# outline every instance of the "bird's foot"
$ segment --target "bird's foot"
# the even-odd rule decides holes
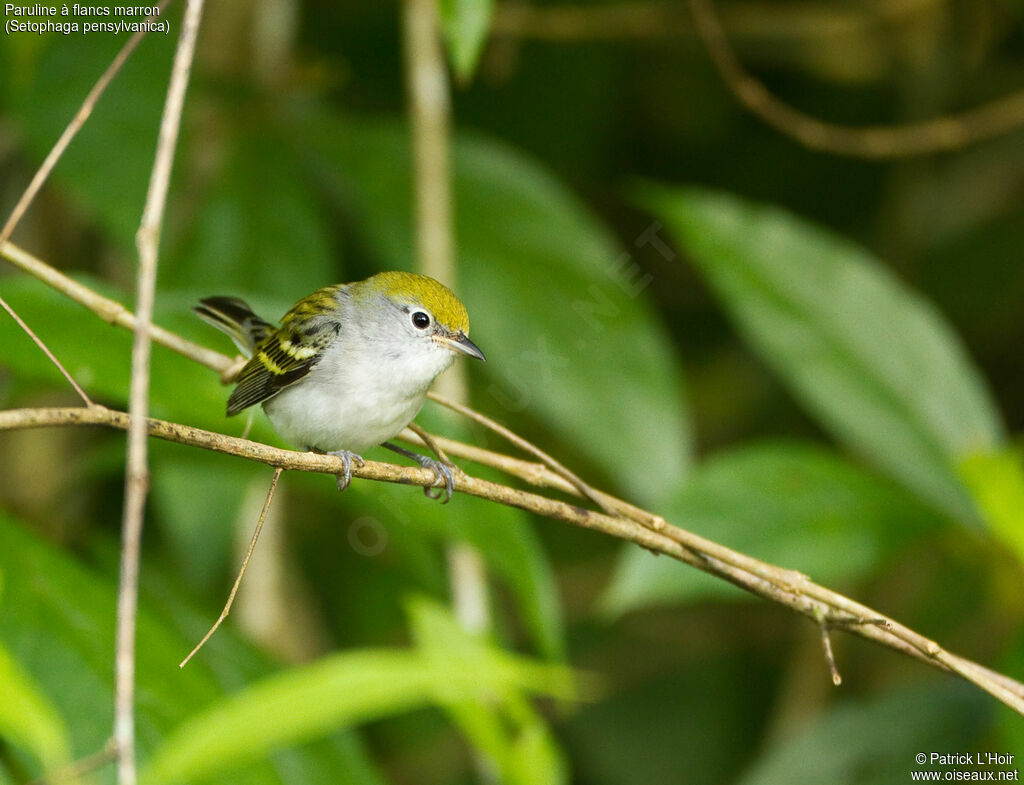
[[[343,472],[337,475],[337,485],[339,492],[344,491],[349,485],[351,480],[352,466],[353,461],[359,466],[364,466],[364,459],[359,455],[353,452],[346,450],[339,450],[325,453],[328,455],[340,458],[343,464]]]
[[[442,504],[447,504],[451,499],[454,489],[454,475],[451,467],[442,461],[420,455],[417,459],[421,466],[431,470],[435,476],[435,483],[431,486],[423,489],[425,495],[432,499],[439,499],[443,496]],[[440,486],[444,485],[443,490]]]
[[[431,470],[435,476],[435,481],[431,486],[423,487],[424,494],[430,499],[442,499],[442,504],[446,504],[451,500],[454,490],[454,478],[453,467],[442,461],[431,458],[398,446],[390,442],[385,442],[382,446],[416,461],[422,467]]]

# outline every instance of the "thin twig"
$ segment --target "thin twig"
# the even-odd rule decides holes
[[[106,322],[135,332],[137,321],[135,315],[122,304],[101,295],[71,278],[32,254],[11,242],[6,242],[0,249],[0,254],[10,262],[86,308]],[[221,374],[229,373],[236,365],[234,359],[183,338],[161,327],[150,325],[151,340]]]
[[[452,409],[498,433],[516,446],[541,460],[546,466],[570,483],[575,492],[598,505],[609,514],[624,517],[672,538],[685,547],[691,548],[696,537],[699,551],[713,556],[728,564],[753,573],[786,591],[793,591],[808,579],[797,571],[787,570],[755,560],[692,534],[668,525],[663,518],[596,489],[586,483],[557,460],[527,440],[486,416],[461,404],[446,399],[435,393],[430,393],[429,397],[436,402]]]
[[[128,40],[87,95],[79,109],[35,173],[25,191],[19,199],[0,232],[0,248],[4,248],[16,227],[67,147],[90,116],[99,98],[146,34],[147,30],[139,30]],[[87,405],[92,405],[91,400],[49,348],[1,296],[0,305],[30,337],[65,378]],[[172,0],[163,0],[158,6],[161,13]]]
[[[842,683],[842,678],[835,661],[828,626],[823,623],[820,628],[824,655],[828,666],[834,686],[840,686]]]
[[[499,423],[461,403],[449,399],[437,393],[432,392],[427,395],[436,402],[486,427],[504,438],[515,446],[539,459],[544,465],[571,484],[574,489],[583,497],[593,502],[612,514],[617,513],[593,488],[574,473],[546,452]]]
[[[529,461],[434,434],[428,434],[432,444],[427,444],[420,432],[410,427],[396,437],[412,444],[426,446],[430,449],[442,449],[451,456],[465,459],[501,471],[507,475],[519,478],[537,487],[549,488],[583,498],[579,490],[563,477],[553,471],[542,463]]]
[[[616,517],[460,473],[455,478],[455,490],[626,540],[673,558],[729,582],[757,596],[785,606],[819,623],[824,618],[830,625],[868,639],[943,670],[958,674],[1024,716],[1024,684],[944,650],[939,644],[872,609],[808,580],[786,591],[760,574],[782,569],[763,563],[757,573],[737,565],[757,561],[716,544],[714,554],[703,549],[706,540],[666,522],[664,531],[658,533],[632,520]],[[150,436],[236,456],[284,469],[337,475],[343,469],[341,459],[331,456],[285,450],[188,426],[149,418],[145,423]],[[91,408],[49,408],[0,411],[0,430],[67,425],[99,425],[127,430],[131,418],[126,413],[95,406]],[[429,487],[437,480],[432,471],[418,467],[407,467],[367,460],[363,465],[353,467],[353,476],[365,479]],[[732,554],[727,562],[718,556]]]
[[[437,456],[440,461],[450,466],[454,466],[441,446],[437,438],[415,423],[413,422],[407,426],[422,442],[426,446]]]
[[[453,201],[450,166],[451,96],[440,26],[440,7],[437,0],[403,0],[404,53],[414,160],[413,179],[416,226],[417,269],[423,273],[456,288],[456,267],[453,222]],[[491,625],[485,561],[470,544],[452,541],[446,548],[455,616],[466,629],[481,632]],[[464,364],[458,363],[437,381],[437,385],[450,399],[467,400],[468,392]]]
[[[835,660],[830,634],[831,625],[822,613],[816,619],[819,627],[824,657],[830,673],[833,684],[838,687],[842,684],[842,678]]]
[[[111,62],[84,99],[80,107],[42,163],[12,211],[0,233],[0,248],[10,239],[15,228],[70,143],[87,121],[100,97],[148,32],[145,26],[132,35]],[[164,0],[158,4],[158,12],[145,21],[151,21],[159,17],[173,0]]]
[[[135,785],[137,778],[134,732],[135,637],[139,564],[145,501],[149,484],[146,421],[148,406],[151,339],[150,332],[155,295],[160,234],[180,123],[204,0],[187,0],[181,31],[174,58],[143,215],[136,239],[139,255],[136,307],[136,323],[132,351],[129,408],[132,418],[128,429],[121,562],[118,596],[115,666],[114,734],[118,755],[118,781],[120,785]]]
[[[671,545],[660,551],[731,582],[753,593],[812,617],[825,608],[832,624],[945,670],[956,672],[1024,715],[1024,685],[997,672],[947,653],[932,641],[862,605],[790,572],[740,554],[666,523],[661,517],[621,502],[625,514],[648,520],[649,533],[625,538],[656,551],[648,539],[661,525]],[[326,467],[308,459],[286,462],[280,455],[298,455],[242,440],[236,440],[185,426],[173,426],[150,420],[151,435],[298,470],[321,471],[336,475],[341,468],[339,459],[328,459]],[[0,429],[69,424],[97,424],[127,428],[127,416],[94,406],[95,412],[87,409],[51,410],[31,410],[27,415],[17,412],[0,413]],[[194,361],[217,371],[226,382],[238,364],[233,358],[189,343],[165,331],[172,339],[160,343]],[[430,486],[436,481],[432,472],[416,468],[401,468],[369,461],[354,474],[363,478]],[[446,451],[485,463],[498,454],[437,437]],[[494,465],[530,480],[530,464],[501,457]],[[603,517],[568,504],[559,509],[578,512],[580,519],[566,512],[562,519],[583,526]],[[540,482],[571,493],[574,489],[554,473],[537,472]],[[618,517],[602,531],[616,537],[631,524]],[[509,503],[553,518],[558,516],[502,498],[480,495],[502,503]],[[771,581],[762,574],[794,576],[789,590],[780,587],[778,577]],[[114,323],[133,330],[135,321],[119,319]],[[87,298],[77,300],[99,314],[94,303]],[[461,489],[466,478],[456,477],[456,487]],[[380,473],[380,467],[389,467],[388,472]],[[692,551],[681,545],[689,541]],[[714,549],[702,555],[705,546]],[[39,261],[44,270],[53,269]],[[526,494],[532,498],[554,501]]]
[[[776,96],[743,66],[732,47],[715,12],[712,0],[689,0],[697,31],[717,70],[733,94],[747,109],[777,130],[810,148],[844,155],[876,159],[911,156],[958,149],[987,138],[1007,133],[1024,125],[1024,90],[1020,90],[979,107],[956,115],[948,115],[917,123],[893,126],[850,127],[824,122],[787,104]]]
[[[204,645],[228,616],[261,532],[278,484],[279,479],[283,471],[282,467],[277,467],[275,471],[245,556],[227,600],[219,617],[203,637],[183,660],[179,664],[179,668],[183,668]]]
[[[116,759],[117,755],[115,742],[111,737],[101,750],[71,763],[64,767],[41,778],[31,781],[26,785],[57,785],[64,782],[74,781]]]
[[[64,377],[87,406],[94,405],[90,398],[48,347],[29,326],[4,299],[0,296],[0,305],[30,338],[45,355]]]
[[[559,42],[590,41],[612,41],[695,36],[694,24],[682,5],[671,0],[628,0],[624,2],[596,4],[540,4],[518,0],[504,0],[495,5],[490,34],[496,37]],[[817,6],[763,2],[732,2],[722,9],[723,21],[731,36],[739,40],[779,40],[790,45],[796,42],[811,41],[819,45],[831,44],[844,36],[862,36],[878,28],[907,24],[945,0],[903,0],[881,4],[830,4],[819,12]],[[765,18],[771,18],[771,28],[765,26]]]

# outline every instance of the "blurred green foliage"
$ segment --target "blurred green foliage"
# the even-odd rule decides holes
[[[682,24],[643,32],[644,4],[596,2],[573,6],[446,0],[438,2],[454,85],[453,171],[459,291],[489,363],[470,369],[473,405],[532,439],[590,480],[709,538],[852,594],[956,651],[1017,678],[1024,676],[1024,488],[1019,435],[1024,427],[1024,206],[1024,129],[946,154],[874,163],[809,152],[742,112]],[[267,468],[154,442],[138,639],[139,756],[147,782],[406,783],[880,783],[904,780],[920,750],[990,750],[1024,757],[1022,721],[974,689],[865,643],[832,635],[844,687],[833,691],[813,626],[666,558],[465,496],[441,507],[409,488],[357,482],[340,498],[330,477],[286,475],[235,613],[190,665],[176,665],[217,616],[269,480]],[[195,341],[230,350],[188,311],[200,295],[238,294],[271,319],[312,288],[413,264],[412,182],[398,3],[209,3],[183,126],[162,246],[156,321]],[[123,468],[122,434],[67,429],[0,433],[0,783],[20,783],[103,748],[111,725],[114,604]],[[1020,2],[933,0],[910,13],[894,2],[790,3],[741,0],[721,7],[740,55],[782,98],[823,119],[857,125],[910,121],[978,105],[1024,85]],[[146,40],[111,86],[13,237],[22,246],[106,295],[130,305],[137,230],[181,8],[171,7],[172,35]],[[13,34],[0,39],[0,215],[7,212],[124,37]],[[0,271],[0,292],[100,402],[125,407],[131,337],[9,267]],[[152,414],[236,435],[251,424],[222,416],[226,392],[212,373],[158,347],[153,354]],[[0,397],[4,408],[74,402],[61,377],[12,321],[0,319]],[[472,543],[487,562],[493,629],[483,638],[463,633],[451,618],[446,543]],[[429,428],[499,450],[496,438],[427,406],[420,419]],[[280,443],[257,412],[250,436]],[[113,782],[109,766],[86,781]]]
[[[441,24],[447,44],[452,66],[456,75],[462,80],[468,80],[474,72],[487,39],[494,10],[494,0],[443,0],[440,4]]]

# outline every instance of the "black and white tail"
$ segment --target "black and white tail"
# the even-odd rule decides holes
[[[200,318],[228,335],[246,358],[252,355],[254,347],[275,331],[275,327],[255,314],[246,302],[236,297],[215,296],[202,299],[193,310]]]

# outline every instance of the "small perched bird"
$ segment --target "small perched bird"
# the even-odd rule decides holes
[[[227,334],[249,360],[235,379],[237,385],[227,401],[228,417],[260,402],[279,436],[305,449],[341,457],[345,471],[337,478],[340,491],[350,483],[352,460],[362,465],[361,451],[379,444],[417,461],[437,475],[435,487],[444,483],[447,503],[452,494],[454,478],[448,465],[390,443],[416,416],[434,379],[451,365],[458,353],[484,361],[484,354],[469,338],[469,322],[465,305],[446,287],[428,276],[402,272],[383,272],[359,282],[324,287],[296,303],[276,327],[256,315],[244,301],[233,297],[205,297],[194,310],[203,319]]]

